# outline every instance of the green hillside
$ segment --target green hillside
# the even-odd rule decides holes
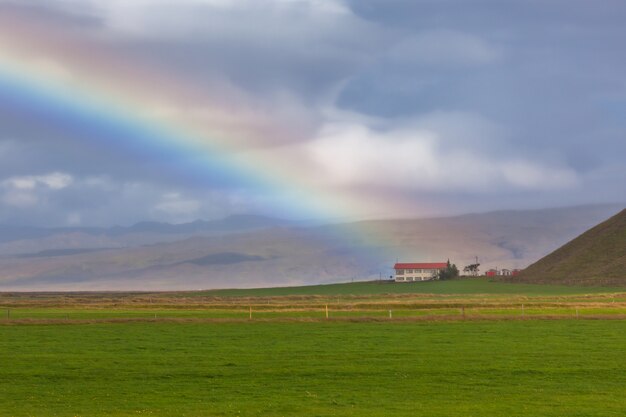
[[[568,284],[597,285],[626,285],[626,208],[618,214],[589,230],[560,248],[526,268],[519,276],[510,278],[509,280],[533,283]]]
[[[410,283],[395,283],[387,281],[377,281],[331,284],[304,286],[241,289],[226,289],[173,293],[183,297],[204,297],[208,296],[221,297],[262,297],[285,296],[341,296],[411,294],[465,295],[475,295],[480,294],[491,295],[504,294],[527,295],[558,295],[604,293],[613,291],[618,292],[621,288],[611,288],[604,286],[580,286],[521,284],[513,285],[509,283],[500,282],[484,277],[479,278],[457,279],[446,281],[433,281]]]

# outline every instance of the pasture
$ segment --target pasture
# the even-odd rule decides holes
[[[286,295],[269,289],[194,293],[42,293],[0,294],[0,416],[406,416],[626,416],[626,293],[575,288],[523,289],[527,286],[479,281],[427,283],[439,291],[426,292],[418,285],[393,285],[366,283],[342,284],[345,291],[310,291]],[[397,288],[402,292],[362,291],[375,285]],[[458,294],[458,285],[467,290]]]
[[[626,322],[619,320],[533,320],[525,321],[449,322],[327,322],[177,323],[167,322],[0,326],[0,354],[4,361],[0,371],[0,416],[120,416],[143,415],[172,416],[490,416],[617,416],[626,414]]]
[[[525,318],[533,316],[562,318],[579,317],[626,317],[626,289],[591,287],[550,286],[493,282],[483,279],[466,279],[449,281],[400,284],[365,282],[316,286],[187,292],[142,293],[0,293],[0,322],[40,321],[115,320],[160,320],[171,319],[202,320],[293,319],[304,320],[333,319],[412,319]]]
[[[588,294],[614,292],[626,292],[626,288],[611,288],[604,286],[582,286],[560,285],[532,284],[503,282],[482,277],[442,281],[430,281],[411,283],[394,283],[387,280],[304,286],[242,289],[224,289],[201,291],[186,294],[197,296],[231,297],[260,296],[320,295],[343,295],[436,294],[440,295],[453,294],[464,294],[473,295],[477,294],[540,295]]]

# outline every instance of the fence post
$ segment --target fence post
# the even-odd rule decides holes
[[[326,303],[325,310],[325,314],[327,320],[329,317],[328,305]]]
[[[250,304],[249,309],[249,318],[251,321],[252,317],[252,308]]]
[[[392,316],[392,310],[389,310],[389,317],[391,320]]]

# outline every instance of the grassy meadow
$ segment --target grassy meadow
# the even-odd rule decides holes
[[[533,320],[523,321],[383,323],[379,322],[237,323],[109,323],[62,325],[21,325],[0,327],[0,355],[4,360],[0,372],[0,416],[118,416],[145,415],[174,416],[496,416],[620,416],[626,414],[626,321],[619,320]]]
[[[0,293],[0,416],[498,416],[626,416],[626,293],[607,289],[506,284],[481,279],[409,284],[359,283],[285,289],[227,290],[196,293]]]
[[[604,316],[626,316],[626,288],[619,289],[595,287],[546,286],[534,284],[512,284],[478,278],[414,283],[365,282],[298,287],[153,293],[0,293],[0,323],[21,321],[134,320],[194,319],[203,320],[290,319],[326,319],[327,310],[329,319],[392,319],[448,318],[453,319],[479,317],[514,318],[533,316],[557,317]]]
[[[483,277],[443,281],[432,281],[409,283],[394,283],[386,280],[380,281],[359,282],[321,285],[267,288],[237,289],[224,289],[183,293],[183,295],[225,297],[247,297],[306,295],[350,295],[423,294],[501,294],[524,295],[554,295],[585,294],[615,292],[626,292],[625,287],[586,286],[531,284],[502,282]]]

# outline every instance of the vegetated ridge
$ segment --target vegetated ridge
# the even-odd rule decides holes
[[[626,285],[626,208],[619,213],[589,230],[563,246],[526,268],[519,276],[507,279],[531,283],[553,283],[592,285]]]

